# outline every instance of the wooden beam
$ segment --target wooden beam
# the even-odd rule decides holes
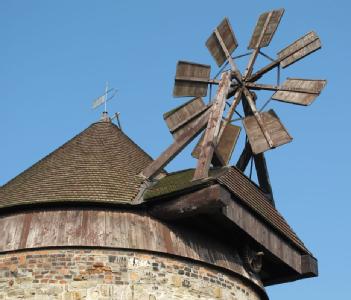
[[[163,201],[151,207],[149,212],[153,216],[158,218],[162,220],[176,220],[194,216],[202,214],[212,214],[217,211],[219,213],[221,208],[225,205],[221,200],[223,197],[223,193],[227,192],[218,185],[213,185],[194,192],[183,195],[167,201]]]
[[[252,73],[254,64],[258,55],[260,50],[260,46],[263,39],[266,31],[268,27],[270,21],[273,14],[273,11],[271,11],[268,15],[266,19],[259,38],[258,39],[254,50],[250,57],[249,62],[245,71],[243,77],[246,78],[250,77]]]
[[[270,256],[280,264],[283,264],[291,270],[295,280],[306,276],[313,273],[311,257],[307,252],[293,245],[280,233],[279,233],[268,224],[259,218],[245,206],[240,203],[236,198],[232,198],[231,193],[224,188],[217,184],[203,188],[200,190],[167,200],[163,199],[162,203],[158,202],[153,203],[151,201],[149,211],[154,217],[167,221],[179,220],[188,217],[198,217],[204,213],[214,216],[218,216],[216,226],[220,226],[221,230],[228,230],[228,238],[232,238],[233,229],[238,229],[261,246],[264,251],[265,255]]]
[[[208,109],[197,119],[192,127],[188,127],[186,131],[172,144],[155,160],[142,171],[140,175],[146,179],[150,179],[157,175],[168,163],[198,135],[206,126],[208,122],[211,111],[212,110]]]
[[[206,110],[210,107],[208,106],[204,106],[203,108],[199,109],[199,111],[182,121],[178,123],[173,127],[169,128],[169,130],[172,134],[185,125],[190,122],[194,119],[198,117],[200,115]]]
[[[225,54],[231,66],[232,71],[236,74],[238,81],[242,82],[241,81],[241,75],[239,70],[227,48],[217,28],[214,32],[215,34],[217,39],[221,46],[221,47]]]
[[[319,95],[320,93],[320,91],[318,90],[314,90],[306,88],[284,87],[286,86],[276,85],[262,84],[252,83],[248,82],[250,83],[245,83],[245,86],[250,89],[255,90],[260,90],[279,91],[284,91],[300,93],[312,94]]]
[[[226,72],[222,74],[221,81],[218,88],[215,101],[212,106],[211,110],[211,114],[209,118],[207,127],[205,133],[200,155],[194,175],[193,180],[197,180],[202,179],[208,177],[208,173],[219,133],[222,117],[224,111],[226,100],[227,93],[230,86],[231,79],[230,72]]]
[[[317,259],[312,256],[308,254],[304,255],[303,255],[301,259],[301,272],[307,277],[311,277],[318,276],[318,263]]]
[[[238,227],[265,249],[266,255],[271,255],[294,270],[298,274],[302,275],[301,264],[301,254],[300,249],[298,249],[290,243],[268,225],[260,220],[260,219],[236,201],[231,201],[229,205],[225,206],[222,210],[223,217],[227,218]]]
[[[239,103],[240,103],[242,96],[242,88],[238,88],[235,93],[234,96],[234,98],[231,104],[227,114],[223,122],[220,134],[221,135],[226,125],[231,122],[233,116],[236,108]]]
[[[255,165],[257,177],[261,188],[265,192],[272,203],[274,205],[273,191],[271,185],[267,166],[264,154],[262,153],[257,155],[253,155],[251,147],[248,141],[237,163],[237,167],[243,172],[244,172],[247,166],[252,155],[254,156]],[[249,116],[253,114],[252,110],[247,101],[243,101],[243,109],[245,116]]]
[[[257,174],[257,178],[259,183],[259,185],[266,195],[271,201],[272,205],[275,206],[274,198],[273,197],[273,193],[271,185],[267,166],[265,157],[263,153],[261,153],[253,156],[254,158],[255,166]]]
[[[249,163],[252,156],[253,155],[250,143],[247,141],[243,150],[236,164],[236,166],[240,171],[244,172],[246,168]]]
[[[264,74],[268,72],[274,68],[282,64],[284,68],[292,63],[297,61],[308,55],[321,48],[321,45],[318,36],[313,32],[311,32],[294,42],[284,49],[277,54],[280,56],[277,59],[259,70],[248,78],[247,78],[246,82],[253,82],[261,78]],[[287,65],[281,63],[289,57],[292,58],[292,62]],[[284,55],[279,55],[283,52],[286,54]]]
[[[244,94],[246,98],[252,112],[252,113],[256,119],[258,124],[259,125],[266,140],[270,148],[274,148],[274,143],[271,138],[269,133],[266,128],[264,124],[260,114],[257,110],[255,103],[248,89],[244,86],[243,89]]]
[[[184,76],[177,75],[175,79],[176,80],[180,81],[197,82],[213,84],[219,84],[219,80],[214,80],[203,78],[198,77]]]

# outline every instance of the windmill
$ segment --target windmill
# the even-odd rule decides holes
[[[175,82],[173,93],[174,97],[193,97],[190,101],[164,114],[164,118],[174,139],[173,143],[154,161],[140,174],[146,179],[152,179],[188,144],[205,129],[204,133],[199,141],[192,154],[198,160],[193,180],[201,180],[208,177],[211,164],[220,167],[228,164],[239,135],[242,128],[233,124],[237,106],[242,103],[244,114],[241,118],[246,134],[246,143],[236,166],[244,172],[250,161],[254,160],[259,184],[263,190],[273,202],[273,198],[265,159],[264,152],[290,142],[292,138],[277,115],[273,110],[263,111],[257,109],[255,90],[275,91],[270,99],[287,103],[306,106],[311,104],[324,88],[326,81],[295,78],[288,78],[281,86],[278,79],[277,85],[256,83],[265,74],[277,67],[280,75],[280,68],[286,68],[322,47],[319,38],[315,32],[308,33],[277,53],[277,58],[272,60],[269,64],[254,73],[254,66],[258,55],[269,57],[260,50],[269,45],[284,13],[284,9],[278,9],[261,14],[254,29],[248,48],[250,57],[246,68],[242,74],[236,64],[233,53],[238,46],[233,30],[228,19],[224,18],[206,41],[206,46],[220,69],[220,79],[210,77],[211,69],[209,65],[183,61],[177,63]],[[218,85],[215,97],[206,105],[202,99],[213,85]],[[225,69],[228,64],[230,69]]]

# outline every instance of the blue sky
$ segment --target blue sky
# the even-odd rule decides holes
[[[347,188],[350,175],[349,139],[350,135],[349,113],[351,106],[348,93],[350,62],[350,6],[347,1],[216,1],[70,1],[32,1],[2,0],[0,4],[0,86],[1,90],[0,127],[1,140],[0,155],[0,186],[100,118],[101,110],[91,110],[91,101],[101,94],[106,80],[119,90],[115,99],[109,103],[108,112],[120,112],[124,131],[152,156],[157,157],[172,141],[161,114],[183,103],[185,99],[171,98],[176,63],[179,59],[211,64],[214,75],[217,69],[204,44],[208,36],[224,16],[228,16],[239,42],[236,54],[244,53],[259,13],[283,6],[286,10],[279,28],[270,46],[263,51],[274,57],[279,50],[311,30],[316,30],[322,41],[323,49],[283,71],[281,77],[298,77],[328,80],[328,85],[311,107],[301,107],[274,102],[270,107],[274,108],[294,139],[292,143],[271,151],[266,155],[277,206],[298,234],[319,260],[320,277],[267,288],[271,299],[334,299],[348,294],[351,243],[349,231],[351,223],[349,216],[351,206]],[[169,171],[195,166],[195,161],[190,157],[188,148],[168,167]],[[274,77],[266,76],[262,83],[274,83]],[[268,95],[261,94],[258,101],[262,104]],[[247,61],[241,60],[238,64],[242,69]],[[234,158],[239,154],[237,148]]]

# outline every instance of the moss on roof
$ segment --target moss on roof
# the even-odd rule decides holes
[[[215,179],[218,175],[223,173],[228,168],[217,168],[215,169],[211,169],[209,173],[209,177],[203,180],[192,181],[195,169],[188,169],[170,173],[165,177],[161,179],[154,185],[150,188],[147,191],[144,195],[144,200],[149,200],[153,198],[160,197],[174,193],[186,190],[198,188],[213,183]]]

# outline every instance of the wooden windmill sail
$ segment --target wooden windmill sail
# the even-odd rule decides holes
[[[152,163],[141,174],[147,179],[151,179],[190,142],[205,129],[204,133],[192,154],[198,159],[193,181],[207,178],[211,164],[218,166],[223,166],[229,163],[235,144],[240,133],[240,128],[233,124],[233,116],[240,101],[243,106],[244,115],[242,119],[247,138],[247,142],[237,164],[238,168],[244,171],[250,160],[254,159],[260,185],[268,194],[272,193],[263,152],[290,142],[292,138],[277,115],[272,109],[264,112],[257,109],[255,90],[263,90],[274,91],[273,100],[299,105],[310,105],[325,86],[326,81],[295,78],[289,78],[281,85],[256,83],[263,75],[277,67],[285,68],[321,48],[320,40],[315,32],[310,32],[277,53],[276,59],[257,71],[253,72],[256,60],[259,55],[265,55],[260,51],[264,47],[269,46],[284,13],[284,9],[278,9],[261,14],[254,29],[248,48],[252,51],[246,68],[242,74],[236,64],[235,60],[232,56],[238,45],[235,35],[228,18],[224,18],[206,41],[206,46],[219,67],[229,63],[230,69],[222,71],[220,80],[210,78],[211,66],[192,62],[179,61],[177,65],[173,95],[177,97],[194,97],[193,99],[164,115],[167,124],[175,141]],[[201,97],[206,97],[209,85],[218,85],[215,97],[206,105]]]

